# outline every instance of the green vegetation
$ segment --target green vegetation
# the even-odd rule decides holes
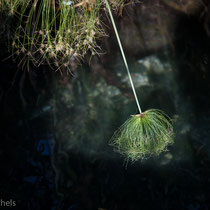
[[[174,135],[173,130],[169,117],[161,111],[154,109],[150,109],[140,114],[131,116],[114,134],[111,140],[110,145],[114,146],[115,150],[121,154],[125,157],[127,161],[133,162],[138,160],[147,158],[151,156],[158,156],[162,152],[167,150],[167,146],[173,143],[173,139]]]
[[[126,0],[0,0],[0,9],[2,13],[14,18],[17,22],[12,40],[12,45],[11,49],[13,58],[15,59],[19,58],[19,66],[25,67],[29,68],[31,62],[36,66],[43,64],[47,64],[51,67],[60,71],[64,69],[71,71],[71,64],[76,61],[78,62],[83,59],[85,55],[89,52],[93,55],[100,53],[100,48],[97,43],[98,39],[106,35],[102,27],[100,19],[101,11],[108,10],[122,55],[129,78],[136,102],[140,114],[130,117],[115,133],[111,141],[111,143],[119,153],[123,154],[127,160],[135,161],[141,159],[159,155],[162,151],[166,150],[168,145],[173,143],[173,128],[168,117],[161,110],[149,110],[142,113],[130,72],[116,26],[113,18],[111,9],[115,10],[119,14],[121,14]]]
[[[161,152],[166,150],[168,145],[173,143],[173,127],[169,121],[169,117],[160,110],[154,109],[149,110],[142,113],[141,109],[136,92],[127,62],[126,58],[121,42],[119,35],[109,4],[108,0],[105,0],[106,4],[111,20],[115,33],[122,56],[127,72],[138,109],[140,114],[131,117],[115,132],[110,144],[115,147],[115,150],[125,156],[127,164],[130,159],[132,162],[152,156],[158,156]]]
[[[42,64],[47,64],[53,68],[59,70],[62,68],[70,70],[72,60],[73,61],[81,61],[88,52],[92,55],[99,54],[100,50],[101,50],[97,43],[98,39],[106,35],[102,27],[100,19],[100,12],[102,8],[105,8],[104,3],[102,0],[52,0],[0,0],[0,10],[3,12],[15,17],[17,24],[13,39],[11,48],[13,57],[15,59],[19,58],[19,66],[25,66],[29,67],[29,63],[33,63],[36,67]],[[124,4],[124,0],[111,0],[112,8],[116,10],[118,7],[120,13]]]

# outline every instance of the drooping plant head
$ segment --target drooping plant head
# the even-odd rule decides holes
[[[171,126],[170,118],[160,110],[154,109],[150,109],[140,114],[132,116],[115,132],[112,138],[110,143],[115,149],[118,152],[124,156],[127,162],[129,161],[133,162],[141,159],[145,159],[152,156],[157,156],[164,151],[166,151],[168,146],[173,143],[174,134],[172,124]]]

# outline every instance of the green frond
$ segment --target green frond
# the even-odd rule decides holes
[[[169,118],[163,111],[155,109],[151,109],[137,115],[133,115],[115,132],[111,140],[110,145],[114,147],[116,151],[123,155],[127,161],[131,161],[133,162],[138,160],[147,158],[151,156],[158,156],[162,152],[167,150],[167,146],[173,143],[174,134],[172,125]]]

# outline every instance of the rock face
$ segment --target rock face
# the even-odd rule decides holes
[[[141,3],[128,6],[124,9],[123,15],[118,21],[118,28],[120,36],[122,40],[125,51],[130,55],[137,55],[141,54],[145,55],[151,52],[156,52],[163,48],[168,46],[173,47],[174,30],[176,26],[177,17],[177,11],[172,9],[162,1],[155,0],[151,1],[146,1]],[[111,37],[115,37],[113,33],[111,33]]]
[[[102,46],[107,53],[99,57],[93,56],[89,67],[83,66],[79,67],[73,77],[63,76],[59,81],[54,91],[55,96],[52,105],[52,110],[56,110],[55,115],[57,123],[55,128],[56,136],[53,155],[54,165],[56,169],[57,189],[67,195],[85,193],[81,199],[82,207],[89,201],[93,201],[95,194],[88,196],[89,189],[97,182],[106,189],[104,185],[108,186],[113,184],[113,192],[117,191],[119,185],[126,182],[130,183],[126,177],[119,178],[121,172],[115,172],[122,169],[123,159],[109,147],[109,142],[114,132],[118,128],[132,115],[138,113],[131,87],[114,34],[110,25],[110,37],[103,40]],[[117,20],[117,24],[132,76],[142,110],[153,108],[163,109],[173,120],[176,137],[174,145],[170,147],[168,151],[155,159],[150,159],[144,162],[135,163],[135,169],[132,173],[139,177],[144,166],[152,169],[156,167],[161,171],[160,178],[166,177],[165,171],[173,170],[174,165],[185,164],[192,166],[196,155],[210,155],[209,149],[202,149],[209,146],[208,141],[209,135],[207,125],[209,120],[208,116],[199,126],[194,125],[196,119],[190,94],[186,94],[184,90],[185,82],[179,72],[186,69],[180,67],[179,55],[184,57],[187,53],[191,52],[189,46],[196,47],[187,38],[183,41],[188,43],[184,49],[177,52],[176,39],[182,36],[175,31],[177,20],[180,14],[187,13],[175,4],[170,4],[166,1],[161,1],[156,5],[153,0],[146,3],[128,7],[129,16],[125,15]],[[168,184],[174,183],[176,179],[176,172],[170,176]],[[103,191],[105,199],[110,200],[107,192]],[[183,65],[187,70],[191,69],[191,65]],[[163,194],[168,191],[167,186]],[[188,173],[188,170],[179,173]],[[110,167],[116,168],[114,172]],[[148,180],[142,176],[142,180]],[[206,115],[202,114],[203,120]],[[110,181],[110,177],[115,180]],[[184,63],[185,59],[180,61]],[[85,184],[81,180],[85,180]],[[73,189],[77,189],[74,193]]]
[[[56,90],[56,106],[58,122],[57,131],[61,145],[61,150],[68,152],[73,152],[82,153],[91,158],[100,157],[113,158],[115,155],[107,144],[116,129],[131,115],[137,113],[137,109],[131,88],[130,82],[126,73],[125,69],[112,67],[109,69],[99,63],[93,63],[91,73],[87,69],[81,68],[76,77],[68,81],[64,87],[60,87]],[[187,101],[180,95],[179,85],[176,76],[177,67],[170,62],[171,61],[154,54],[134,61],[130,65],[132,73],[131,74],[143,111],[150,108],[155,108],[162,109],[172,117],[174,118],[177,138],[174,148],[180,152],[169,153],[169,155],[163,156],[161,162],[157,158],[157,163],[165,165],[175,160],[178,161],[190,161],[192,155],[191,147],[186,136],[189,132],[190,128],[187,115],[182,116],[183,112],[190,108]],[[94,70],[101,68],[106,72],[106,78],[97,71],[94,76]],[[123,61],[117,60],[117,63],[112,66],[123,66]],[[113,79],[109,79],[110,72]],[[182,106],[181,111],[178,107]],[[183,128],[188,127],[188,129]]]
[[[132,78],[135,88],[139,88],[144,86],[148,86],[149,84],[148,77],[139,73],[132,73]],[[127,86],[131,88],[131,86],[129,78],[126,74],[126,77],[124,74],[124,77],[122,81],[124,84],[125,82]]]
[[[107,39],[102,40],[102,47],[107,53],[99,57],[93,56],[89,66],[82,65],[73,72],[73,76],[63,74],[50,81],[55,74],[51,75],[49,69],[35,69],[32,75],[25,73],[25,78],[21,71],[13,79],[12,68],[16,73],[16,66],[7,63],[1,66],[0,77],[0,105],[3,112],[1,116],[0,149],[2,172],[1,193],[15,198],[18,202],[18,208],[25,209],[29,206],[33,209],[77,209],[81,210],[108,209],[122,210],[155,209],[167,210],[172,209],[209,209],[209,178],[210,174],[209,165],[210,146],[209,142],[210,104],[210,55],[209,36],[207,32],[209,27],[207,10],[199,14],[199,10],[183,6],[196,1],[188,0],[149,0],[127,8],[128,16],[125,9],[123,17],[116,19],[138,97],[143,111],[152,108],[160,108],[172,118],[176,135],[175,144],[168,151],[157,158],[128,165],[127,170],[123,166],[123,159],[108,146],[109,141],[115,131],[132,115],[138,112],[130,85],[113,31]],[[26,101],[26,105],[22,108],[22,98]],[[3,61],[4,51],[3,49],[0,53]],[[198,16],[193,16],[193,12],[198,12]],[[160,13],[161,23],[158,18]],[[60,201],[56,193],[61,197]],[[23,204],[21,208],[19,201]],[[30,81],[29,76],[34,83]],[[14,87],[10,88],[12,83]]]
[[[195,128],[192,122],[195,116],[190,98],[183,91],[183,82],[180,78],[180,64],[178,59],[176,41],[182,36],[176,30],[180,16],[186,14],[191,14],[191,12],[199,12],[200,5],[195,10],[191,9],[185,3],[181,6],[175,0],[173,5],[166,1],[146,1],[148,3],[138,4],[134,7],[128,7],[129,16],[126,15],[117,20],[117,24],[122,42],[126,53],[132,76],[139,100],[143,111],[150,108],[157,108],[162,109],[173,118],[174,125],[176,136],[175,143],[168,152],[155,160],[148,160],[147,164],[151,163],[154,166],[171,166],[175,163],[183,163],[192,164],[194,156],[194,145],[192,142],[199,137],[200,130]],[[63,87],[59,87],[55,90],[56,100],[56,114],[58,121],[56,129],[58,140],[60,154],[65,153],[67,158],[71,156],[76,157],[75,162],[79,161],[79,156],[84,157],[86,161],[91,163],[101,160],[119,160],[120,156],[114,153],[108,145],[108,143],[113,133],[130,115],[138,113],[128,77],[116,41],[114,33],[110,31],[110,38],[104,39],[102,45],[107,53],[99,58],[93,57],[90,63],[90,68],[81,67],[77,72],[77,77],[65,80],[66,82]],[[182,51],[178,51],[179,55],[184,56],[190,49],[185,49]],[[208,136],[208,132],[204,133]],[[205,139],[205,144],[208,144]]]
[[[164,73],[165,68],[164,67],[163,62],[162,64],[159,58],[158,60],[158,57],[153,55],[151,56],[149,56],[143,59],[138,60],[138,63],[141,64],[142,64],[142,66],[147,70],[145,71],[152,72],[158,74]],[[166,65],[169,63],[164,64]]]

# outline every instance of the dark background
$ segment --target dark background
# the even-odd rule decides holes
[[[58,159],[59,139],[62,134],[58,130],[60,125],[55,125],[55,116],[59,114],[54,109],[51,99],[55,97],[55,85],[61,87],[76,83],[74,78],[70,75],[56,73],[45,65],[38,68],[31,67],[29,72],[18,69],[17,65],[10,58],[5,60],[9,55],[3,36],[1,42],[0,65],[0,198],[5,201],[12,199],[17,205],[11,209],[51,209],[106,210],[170,209],[205,210],[210,209],[210,143],[210,85],[210,43],[208,2],[205,2],[185,9],[168,4],[164,1],[149,1],[129,7],[124,12],[122,17],[118,17],[117,23],[130,63],[135,59],[143,58],[156,53],[161,58],[165,58],[161,51],[167,50],[171,65],[176,65],[175,78],[178,82],[180,95],[190,104],[190,109],[185,108],[180,114],[186,115],[191,126],[185,136],[191,147],[190,161],[173,161],[166,166],[160,166],[147,161],[130,164],[126,169],[123,165],[123,160],[117,155],[110,159],[102,156],[94,157],[78,150],[66,152]],[[101,44],[107,53],[99,58],[93,58],[89,68],[88,62],[83,64],[84,69],[78,71],[80,75],[83,70],[93,82],[98,77],[103,78],[108,84],[119,87],[116,76],[110,67],[114,64],[118,48],[110,23],[107,21],[108,26],[107,31],[111,34]],[[151,29],[155,28],[154,20],[149,18],[154,15],[170,14],[159,19],[164,21],[167,16],[167,23],[163,22],[159,25],[160,29],[165,23],[167,30],[161,29],[160,35],[168,38],[166,42],[162,42],[155,34],[151,37],[151,41],[147,44],[147,37],[144,30],[139,26],[151,24]],[[70,110],[76,113],[81,111],[83,107],[77,104]],[[170,115],[177,115],[176,106],[168,109]],[[156,4],[160,5],[153,10],[144,12],[145,8],[152,8]],[[129,94],[125,95],[129,100],[133,100],[128,89]],[[113,131],[119,122],[115,121],[112,126]],[[176,148],[171,147],[171,152],[177,153]],[[143,37],[143,41],[138,41],[139,37]],[[131,42],[135,37],[136,43]],[[160,93],[153,93],[155,97]],[[178,138],[181,134],[177,130]],[[90,130],[93,129],[90,122]]]

